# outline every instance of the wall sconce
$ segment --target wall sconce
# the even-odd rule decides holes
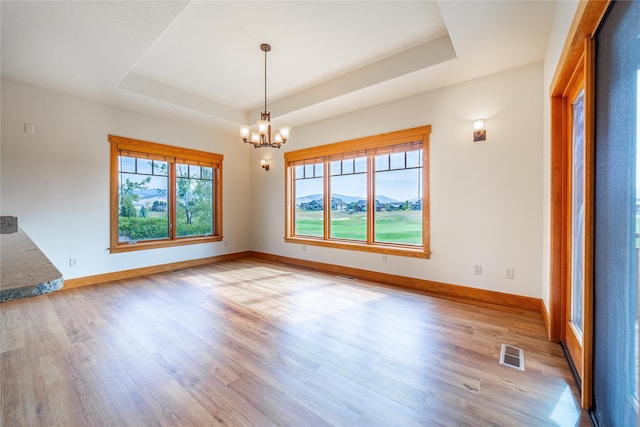
[[[269,171],[269,164],[266,160],[262,159],[261,162],[261,166],[265,171]]]
[[[477,119],[473,121],[473,126],[474,130],[473,139],[474,142],[485,141],[486,139],[485,119]]]

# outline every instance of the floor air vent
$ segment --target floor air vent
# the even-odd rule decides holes
[[[499,363],[503,365],[511,367],[519,370],[524,371],[524,350],[510,345],[502,344],[501,350],[500,359]]]

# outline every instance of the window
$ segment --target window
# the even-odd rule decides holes
[[[285,240],[289,242],[425,258],[429,257],[428,139],[430,132],[430,126],[416,128],[285,153],[287,191]]]
[[[111,151],[111,253],[222,240],[222,200],[221,195],[222,155],[175,147],[110,135]]]

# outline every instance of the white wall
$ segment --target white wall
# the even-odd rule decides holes
[[[223,135],[210,130],[111,107],[2,79],[2,117],[0,210],[2,215],[17,215],[19,224],[67,279],[236,252],[250,249],[248,228],[249,184],[248,167],[250,148],[238,142],[237,135]],[[115,254],[109,252],[109,152],[108,134],[118,135],[223,154],[223,227],[224,241],[220,242]],[[24,123],[34,123],[35,134],[25,134]],[[80,263],[74,268],[69,267],[69,257],[77,257]]]
[[[542,289],[542,298],[547,308],[549,307],[550,249],[550,202],[551,198],[550,189],[550,151],[550,88],[567,35],[579,2],[575,1],[561,1],[556,3],[556,7],[553,21],[550,32],[544,62],[543,101],[543,137],[543,201],[542,212],[543,218]]]
[[[253,151],[251,165],[251,248],[257,251],[484,289],[540,298],[542,278],[542,183],[543,100],[541,86],[543,82],[543,63],[537,63],[475,80],[293,129],[289,142],[280,150]],[[383,255],[310,246],[304,251],[302,245],[284,243],[284,183],[283,152],[423,125],[432,125],[430,144],[431,244],[432,256],[429,260],[392,256],[384,264]],[[472,141],[472,118],[487,117],[487,141],[478,144]],[[271,158],[271,171],[265,172],[259,166],[260,158]],[[515,268],[515,279],[504,278],[504,268]],[[473,275],[473,264],[482,264],[482,276]]]

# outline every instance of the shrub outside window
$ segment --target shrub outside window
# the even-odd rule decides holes
[[[429,243],[429,214],[428,153],[430,126],[399,131],[285,153],[287,188],[285,238],[287,242],[333,247],[415,257],[429,258],[430,254]]]
[[[221,195],[222,155],[110,135],[111,151],[111,253],[222,240],[222,199]]]

